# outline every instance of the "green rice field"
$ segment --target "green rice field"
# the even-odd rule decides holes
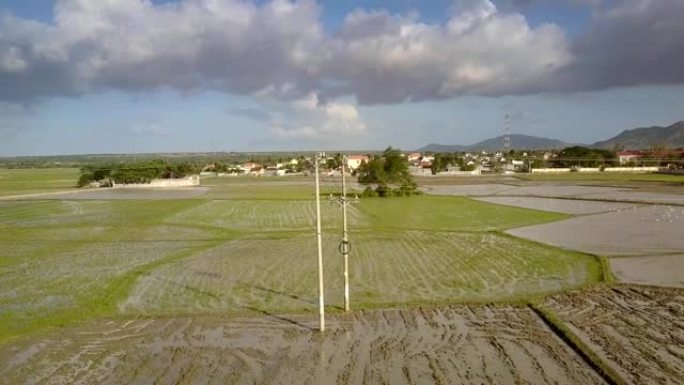
[[[0,201],[0,342],[85,320],[114,317],[183,316],[208,313],[228,315],[315,312],[317,302],[314,186],[304,177],[289,183],[245,178],[211,178],[204,184],[207,193],[187,199],[130,199],[79,199],[79,193]],[[504,229],[564,219],[567,215],[488,204],[460,197],[419,196],[408,198],[368,198],[349,206],[349,223],[353,248],[350,257],[351,300],[354,309],[381,308],[427,304],[513,302],[590,284],[602,280],[601,266],[596,257],[521,240],[501,233]],[[326,302],[333,313],[342,305],[342,258],[337,249],[341,233],[341,207],[325,198],[322,204],[326,287]],[[49,170],[55,180],[46,177],[45,186],[68,186],[71,182],[60,181],[72,172]],[[26,170],[27,180],[35,178],[34,170]],[[333,191],[337,186],[328,182],[325,192]]]

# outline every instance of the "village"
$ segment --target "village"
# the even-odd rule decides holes
[[[468,176],[488,174],[588,172],[656,172],[681,173],[681,162],[684,157],[684,148],[664,152],[631,150],[625,150],[614,152],[605,151],[599,156],[594,154],[594,159],[588,159],[571,154],[569,149],[559,150],[502,151],[487,151],[454,153],[414,152],[401,154],[408,162],[411,174],[417,176],[445,175],[458,176]],[[313,169],[312,157],[300,156],[274,161],[269,157],[262,160],[253,159],[242,163],[228,164],[210,163],[202,168],[200,176],[269,176],[308,175]],[[342,163],[347,174],[355,175],[357,170],[369,161],[374,154],[346,154],[337,153],[322,160],[322,164],[330,176],[339,175],[342,171]]]

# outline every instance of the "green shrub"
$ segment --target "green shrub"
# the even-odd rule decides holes
[[[86,173],[82,173],[77,183],[78,187],[82,187],[86,186],[95,181],[93,173],[87,172]]]

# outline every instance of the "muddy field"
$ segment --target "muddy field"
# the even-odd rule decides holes
[[[566,248],[608,256],[617,255],[651,255],[681,252],[684,248],[684,207],[676,206],[647,206],[608,213],[582,216],[547,224],[530,226],[506,231],[512,235]]]
[[[528,197],[482,197],[475,200],[484,202],[547,211],[578,215],[581,214],[591,214],[614,211],[632,209],[639,206],[629,203],[619,203],[598,201],[576,200],[546,198]]]
[[[27,343],[0,348],[0,382],[31,384],[263,384],[443,384],[603,384],[602,379],[577,355],[557,337],[528,308],[449,307],[409,310],[390,310],[362,312],[347,316],[329,317],[329,327],[324,336],[313,330],[312,317],[294,316],[267,316],[229,320],[214,318],[191,318],[123,320],[94,323],[64,330]]]
[[[643,191],[636,188],[608,186],[593,186],[573,184],[543,183],[529,183],[519,182],[515,184],[499,184],[493,183],[487,184],[455,185],[447,185],[429,186],[423,189],[428,193],[438,195],[474,196],[538,197],[561,198],[571,198],[604,201],[619,201],[639,203],[648,203],[673,204],[680,205],[684,204],[684,190],[677,190],[678,193],[667,193]]]
[[[625,282],[663,286],[684,288],[684,254],[675,254],[671,255],[645,256],[622,258],[614,258],[609,261],[613,272],[620,281]]]
[[[642,286],[622,285],[611,288],[598,288],[588,291],[559,295],[548,298],[544,306],[557,313],[562,320],[584,341],[616,370],[630,384],[684,384],[684,289],[671,289]]]

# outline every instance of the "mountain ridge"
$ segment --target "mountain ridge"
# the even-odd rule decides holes
[[[625,130],[612,138],[594,143],[592,147],[607,149],[619,148],[632,149],[645,149],[651,147],[663,145],[667,147],[684,147],[684,121],[680,121],[668,126],[658,126],[642,127]]]
[[[429,144],[417,150],[421,152],[450,152],[473,151],[480,151],[485,150],[490,151],[503,149],[504,135],[488,139],[469,145],[445,145],[433,143]],[[557,139],[552,139],[520,134],[511,134],[511,148],[516,149],[558,149],[574,145],[576,144],[567,143]]]
[[[546,150],[559,149],[577,145],[595,148],[609,149],[620,148],[633,150],[646,149],[651,147],[663,145],[669,148],[679,148],[684,147],[684,121],[679,121],[667,126],[659,126],[641,127],[625,130],[611,138],[591,144],[568,143],[560,140],[527,135],[511,134],[511,149],[533,149]],[[504,141],[504,135],[488,139],[469,145],[447,145],[435,143],[431,143],[418,149],[419,152],[455,152],[488,150],[486,151],[502,150]]]

